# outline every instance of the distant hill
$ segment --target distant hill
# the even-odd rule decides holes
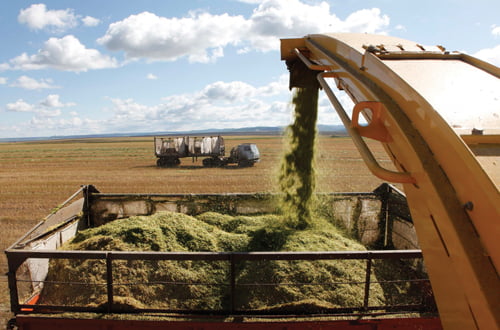
[[[16,142],[29,141],[54,140],[88,138],[124,137],[153,136],[170,135],[174,136],[193,135],[282,135],[285,127],[269,127],[259,126],[257,127],[247,127],[239,128],[217,129],[215,128],[211,129],[182,131],[168,131],[150,132],[128,133],[86,134],[88,135],[67,135],[43,137],[1,138],[0,137],[0,142]],[[320,134],[329,134],[343,136],[347,135],[345,128],[341,125],[318,125],[317,127]]]

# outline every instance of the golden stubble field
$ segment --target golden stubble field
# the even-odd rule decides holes
[[[0,246],[2,251],[49,213],[51,209],[63,202],[84,184],[92,184],[104,193],[223,193],[278,192],[277,180],[284,144],[283,136],[225,136],[226,153],[235,145],[245,142],[252,142],[258,145],[261,155],[261,162],[250,168],[227,167],[223,168],[203,168],[200,159],[183,158],[178,168],[156,168],[152,137],[134,137],[39,141],[31,142],[0,143],[0,227],[2,232]],[[321,135],[318,139],[316,151],[317,192],[370,191],[383,182],[369,172],[361,159],[350,138]],[[5,254],[1,253],[0,261],[0,328],[10,315],[6,273],[7,269]],[[379,162],[389,168],[393,167],[381,145],[375,142],[367,141]]]

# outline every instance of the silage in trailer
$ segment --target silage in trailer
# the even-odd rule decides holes
[[[160,212],[150,216],[137,216],[113,221],[102,226],[81,231],[69,242],[63,246],[63,250],[80,250],[206,252],[293,251],[347,251],[366,250],[361,244],[344,236],[330,222],[318,220],[306,230],[296,231],[281,225],[284,219],[281,215],[233,216],[210,212],[204,213],[195,217],[173,212]],[[365,275],[365,263],[361,260],[328,260],[306,261],[261,260],[240,262],[236,266],[236,282],[239,289],[235,299],[237,308],[257,310],[306,309],[310,312],[323,307],[362,306]],[[225,261],[117,260],[113,266],[114,302],[124,308],[151,308],[201,310],[226,310],[230,302],[228,283],[230,269]],[[105,261],[89,259],[84,260],[52,259],[49,271],[39,304],[99,307],[107,302]],[[385,297],[381,286],[377,283],[371,283],[370,302],[374,305],[383,305]]]

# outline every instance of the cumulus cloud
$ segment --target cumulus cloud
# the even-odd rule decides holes
[[[5,77],[0,77],[0,85],[8,84],[7,83],[7,78]]]
[[[483,49],[474,54],[474,56],[483,60],[490,63],[500,67],[500,45],[498,45],[492,48],[484,49]]]
[[[34,4],[29,7],[21,10],[18,16],[18,23],[25,24],[31,29],[38,30],[46,28],[50,28],[56,31],[60,32],[76,26],[78,23],[77,17],[74,13],[72,9],[58,10],[47,10],[46,4]]]
[[[75,106],[76,104],[72,102],[64,103],[60,101],[60,96],[56,94],[50,94],[44,99],[35,104],[26,103],[23,99],[19,99],[15,102],[10,103],[6,104],[5,108],[9,111],[18,112],[33,112],[37,113],[41,115],[46,115],[55,116],[61,113],[59,108]]]
[[[18,112],[31,112],[33,111],[35,107],[33,105],[26,102],[22,99],[18,99],[17,101],[12,103],[8,103],[5,108],[9,111]]]
[[[342,32],[375,33],[377,32],[381,33],[389,24],[390,20],[387,15],[381,15],[380,9],[376,8],[370,9],[363,9],[355,12],[349,15],[343,24],[344,31],[339,31]]]
[[[24,127],[32,136],[34,131],[38,135],[52,135],[55,130],[61,135],[68,134],[78,134],[128,132],[180,131],[198,129],[212,129],[235,128],[253,126],[285,126],[291,124],[293,112],[290,102],[292,96],[288,88],[288,75],[286,73],[265,85],[256,86],[240,81],[215,81],[192,93],[178,94],[164,97],[157,104],[143,104],[131,98],[108,98],[111,105],[102,111],[111,115],[107,118],[95,119],[81,117],[74,111],[62,111],[74,103],[62,102],[59,96],[49,96],[35,104],[29,104],[21,99],[8,106],[11,111],[16,110],[35,113],[31,121],[17,125]],[[320,124],[338,124],[339,120],[326,97],[322,96],[319,103]],[[18,134],[20,136],[24,134],[21,129]],[[64,119],[65,114],[71,117]]]
[[[90,69],[99,69],[117,67],[117,60],[106,55],[101,54],[98,50],[86,48],[74,35],[68,35],[61,38],[51,38],[44,43],[43,47],[39,50],[37,54],[29,55],[24,53],[10,60],[9,63],[5,63],[9,69],[28,70],[35,70],[49,68],[65,71],[72,71],[77,72],[86,71]]]
[[[291,112],[289,103],[288,78],[286,74],[274,81],[264,86],[253,86],[244,82],[238,81],[225,82],[221,81],[214,82],[192,93],[180,94],[164,97],[160,103],[152,105],[141,104],[132,99],[124,99],[114,98],[110,99],[112,106],[109,110],[113,113],[113,119],[108,121],[108,125],[116,130],[136,130],[140,131],[149,130],[153,131],[222,128],[234,128],[248,126],[249,121],[253,126],[277,126],[286,125],[290,122]],[[287,101],[282,101],[283,97]]]
[[[128,58],[145,58],[151,60],[162,60],[173,61],[186,56],[190,62],[212,62],[223,56],[224,47],[236,46],[240,53],[256,50],[261,51],[277,50],[279,46],[279,38],[303,36],[310,33],[327,32],[356,32],[383,33],[389,24],[388,15],[382,15],[378,8],[360,10],[350,14],[344,21],[331,12],[329,4],[325,2],[312,5],[296,0],[265,0],[260,2],[254,1],[249,2],[259,4],[250,17],[223,15],[214,15],[204,12],[193,12],[182,18],[165,18],[149,12],[132,15],[120,21],[111,24],[104,36],[98,39],[99,43],[114,51],[124,51]]]
[[[200,11],[191,12],[185,17],[166,18],[149,12],[143,12],[110,24],[104,36],[98,39],[98,43],[113,51],[122,51],[129,60],[142,58],[152,61],[173,61],[186,57],[189,62],[204,63],[214,62],[224,56],[225,47],[236,47],[238,53],[278,50],[280,38],[301,36],[312,33],[325,32],[351,32],[384,33],[389,24],[389,18],[377,8],[359,10],[350,14],[343,20],[331,12],[330,6],[326,1],[314,4],[304,3],[299,0],[264,0],[248,2],[258,4],[249,17],[225,14],[215,15]],[[14,69],[31,70],[50,68],[61,70],[78,72],[94,69],[118,67],[117,60],[94,49],[86,48],[74,35],[68,35],[62,38],[50,38],[35,55],[24,53],[12,59],[7,63],[0,63],[0,70]],[[74,26],[80,17],[71,10],[48,10],[44,4],[38,4],[22,10],[18,19],[34,29],[53,27],[64,29]],[[88,26],[99,24],[100,20],[87,16],[81,19],[83,23]]]
[[[213,15],[206,13],[197,14],[193,13],[188,17],[182,18],[169,18],[161,17],[149,12],[144,12],[136,15],[132,15],[121,21],[111,23],[105,35],[97,41],[114,51],[123,50],[129,58],[137,58],[144,57],[155,60],[173,60],[186,55],[194,62],[209,62],[221,55],[221,47],[233,43],[237,43],[240,37],[238,33],[242,27],[247,24],[242,16],[231,16],[227,14],[219,15]]]
[[[50,79],[43,79],[37,80],[33,78],[24,75],[19,77],[16,81],[9,85],[9,86],[13,87],[17,87],[29,90],[37,90],[46,89],[61,88],[58,86],[53,85],[53,81]]]
[[[149,73],[146,77],[147,79],[152,80],[157,80],[158,78],[157,76],[151,73]]]
[[[112,114],[109,118],[95,119],[82,118],[74,111],[63,111],[76,104],[71,102],[63,102],[58,94],[51,94],[39,101],[32,104],[20,99],[5,106],[10,111],[32,112],[35,116],[28,122],[19,124],[32,134],[41,135],[52,135],[55,130],[60,134],[85,134],[123,131],[130,132],[203,129],[218,128],[244,127],[249,125],[262,126],[277,126],[286,125],[290,122],[291,112],[289,101],[291,96],[288,90],[288,75],[284,74],[268,84],[256,86],[240,81],[233,81],[229,82],[217,81],[209,84],[191,93],[173,95],[162,98],[158,103],[150,105],[141,103],[129,98],[108,98],[112,106],[104,111]],[[69,119],[62,118],[66,115],[70,115]],[[21,131],[18,135],[24,135]]]
[[[500,26],[493,25],[492,28],[491,34],[495,36],[500,37]]]
[[[41,105],[45,107],[51,108],[55,108],[68,107],[76,105],[76,104],[72,102],[64,103],[60,101],[60,96],[56,94],[50,94],[43,100],[39,103]]]
[[[18,17],[18,22],[26,25],[33,30],[47,30],[51,32],[60,33],[66,31],[79,25],[80,19],[84,26],[96,26],[100,23],[99,19],[89,16],[82,17],[81,15],[76,15],[73,9],[68,8],[66,9],[52,10],[47,9],[46,5],[42,3],[38,4],[32,4],[30,7],[20,10]]]
[[[100,20],[96,18],[89,16],[87,16],[82,18],[82,21],[85,26],[91,27],[96,26],[100,24]]]
[[[126,119],[131,121],[144,120],[148,114],[155,112],[158,106],[149,106],[136,103],[132,98],[126,99],[112,98],[110,99],[113,104],[113,111],[115,114],[115,118],[118,120]]]
[[[236,81],[228,83],[220,81],[217,81],[207,86],[199,93],[198,98],[199,101],[205,101],[203,100],[214,101],[233,102],[238,100],[247,99],[255,95],[256,89],[252,86],[246,83],[240,81]]]

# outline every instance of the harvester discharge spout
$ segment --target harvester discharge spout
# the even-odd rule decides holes
[[[314,70],[310,69],[303,61],[297,58],[298,59],[291,59],[286,61],[286,66],[290,72],[289,79],[289,88],[291,91],[293,87],[301,88],[319,88],[319,83],[317,79],[317,75],[323,71]]]

